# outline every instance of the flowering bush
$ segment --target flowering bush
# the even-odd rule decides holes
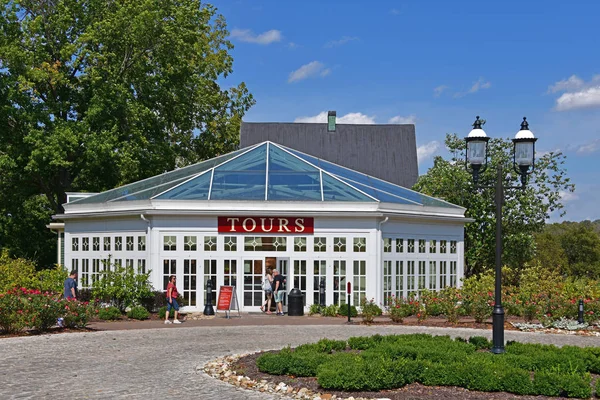
[[[426,311],[426,315],[431,316],[438,316],[444,314],[442,303],[442,298],[440,297],[438,292],[427,290],[425,290],[420,294],[419,299],[421,304]]]
[[[7,333],[17,333],[26,328],[45,331],[57,324],[58,318],[62,317],[65,321],[65,326],[72,327],[85,327],[94,308],[87,303],[81,303],[75,300],[71,301],[62,299],[59,294],[21,287],[0,294],[0,331]]]
[[[412,304],[407,300],[402,297],[390,296],[388,299],[388,312],[390,317],[393,322],[397,322],[399,323],[403,322],[403,319],[409,316],[416,314],[419,308],[415,309],[414,304]]]
[[[448,322],[453,323],[457,323],[460,315],[462,302],[462,296],[460,290],[456,288],[452,287],[446,287],[440,292],[442,313],[446,316]]]
[[[375,316],[378,316],[382,314],[382,310],[374,301],[374,299],[368,300],[364,296],[360,302],[362,316],[363,322],[368,323],[372,323]]]

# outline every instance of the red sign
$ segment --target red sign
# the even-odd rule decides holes
[[[351,282],[347,282],[347,294],[349,294],[350,296],[351,292]]]
[[[217,304],[217,310],[223,310],[228,311],[231,307],[231,303],[233,295],[233,291],[234,287],[232,286],[220,286],[218,299]]]
[[[218,217],[218,232],[223,233],[263,233],[286,234],[307,234],[314,233],[314,219],[311,217],[239,217],[233,216],[231,217]]]

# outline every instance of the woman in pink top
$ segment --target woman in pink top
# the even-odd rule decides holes
[[[167,290],[166,294],[167,300],[167,310],[165,316],[165,324],[172,324],[169,320],[169,313],[172,307],[174,310],[174,318],[173,323],[180,324],[181,322],[177,319],[178,315],[179,306],[177,302],[178,293],[176,285],[176,276],[172,274],[169,278],[169,282],[167,286]]]

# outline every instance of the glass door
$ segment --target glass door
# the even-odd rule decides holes
[[[262,283],[265,272],[264,269],[264,259],[243,259],[243,306],[246,310],[249,307],[260,307],[263,301],[263,296]]]
[[[287,310],[287,295],[289,292],[291,283],[293,282],[293,277],[289,276],[289,258],[281,258],[277,257],[277,269],[282,276],[287,280],[283,289],[284,293],[283,301],[282,303],[284,312],[288,311]]]

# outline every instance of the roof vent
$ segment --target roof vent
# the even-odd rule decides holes
[[[327,124],[327,131],[330,132],[335,132],[336,126],[336,111],[328,111]]]

